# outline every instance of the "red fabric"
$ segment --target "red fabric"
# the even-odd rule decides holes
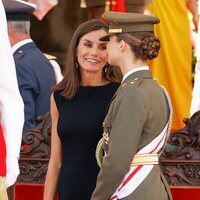
[[[106,0],[105,3],[105,11],[107,11],[112,10],[110,11],[124,12],[126,11],[125,0]]]
[[[43,192],[44,190],[43,185],[37,184],[16,184],[15,187],[14,192],[14,196],[15,196],[14,200],[43,200]],[[186,188],[171,188],[171,191],[173,196],[173,200],[198,200],[200,196],[200,186],[199,188],[195,188],[190,187]],[[58,198],[55,198],[55,200],[58,200]]]
[[[14,200],[43,200],[43,196],[44,188],[42,184],[21,184],[17,183],[19,184],[15,184],[14,193]],[[58,200],[57,196],[55,199],[56,200]]]
[[[200,197],[200,187],[196,188],[189,187],[186,187],[182,188],[171,188],[172,196],[173,196],[173,200],[198,200]]]
[[[113,11],[124,12],[126,11],[125,2],[125,0],[112,0],[112,6],[111,10]]]
[[[5,176],[6,174],[6,146],[5,142],[2,128],[1,123],[0,125],[0,176]]]
[[[24,144],[23,146],[22,144],[22,150],[26,150],[30,147],[29,146],[28,144]]]

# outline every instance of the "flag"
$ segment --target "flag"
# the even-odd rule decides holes
[[[125,2],[125,0],[106,0],[105,3],[105,11],[107,11],[112,10],[110,11],[124,12],[126,11]]]
[[[59,0],[28,0],[29,3],[34,3],[36,6],[36,8],[33,14],[40,20],[42,20],[47,13],[55,6],[57,5],[58,1]]]

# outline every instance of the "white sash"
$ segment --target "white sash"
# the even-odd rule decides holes
[[[109,199],[110,200],[114,200],[121,199],[129,195],[141,184],[151,171],[152,170],[154,165],[137,165],[135,166],[131,166],[128,173],[125,176],[122,182],[115,192]],[[169,119],[167,123],[161,133],[155,138],[150,143],[140,150],[137,154],[145,154],[158,153],[164,145],[165,143],[169,125],[170,125],[170,121],[172,113],[172,107],[171,102],[168,95],[164,89],[164,92],[168,101],[170,112]]]

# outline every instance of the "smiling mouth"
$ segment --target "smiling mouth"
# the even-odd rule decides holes
[[[84,59],[88,62],[93,63],[99,63],[99,61],[97,60],[92,59],[88,58]]]

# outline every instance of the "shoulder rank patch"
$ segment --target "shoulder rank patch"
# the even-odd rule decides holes
[[[25,55],[24,51],[20,50],[16,52],[17,57],[20,58],[24,56]]]

